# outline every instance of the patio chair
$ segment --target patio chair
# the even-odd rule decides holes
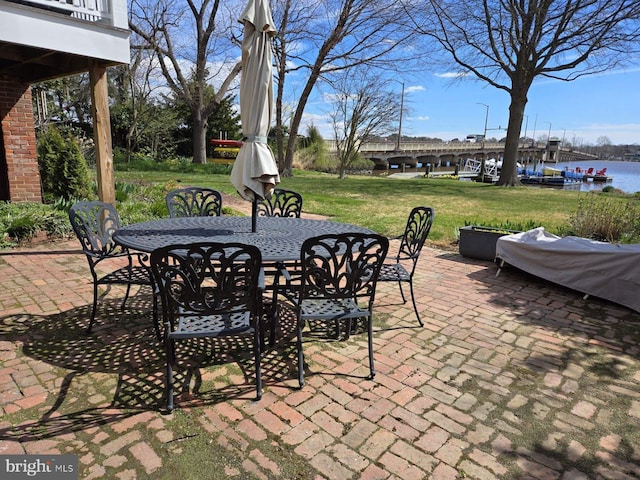
[[[120,309],[124,309],[130,293],[131,285],[153,286],[150,269],[142,263],[146,254],[138,253],[132,253],[127,249],[116,244],[113,240],[112,235],[121,225],[119,216],[115,208],[110,204],[98,201],[82,201],[75,204],[69,211],[69,218],[73,229],[81,245],[88,262],[93,280],[93,301],[90,322],[87,332],[91,333],[95,319],[98,299],[98,288],[101,284],[107,287],[106,295],[112,285],[119,284],[128,286]],[[119,267],[104,275],[99,275],[98,270],[103,271],[107,260],[119,258],[126,260],[126,265]],[[153,307],[154,326],[157,338],[161,338],[157,321],[157,300],[154,294]]]
[[[214,216],[220,216],[222,211],[222,198],[221,193],[213,189],[200,187],[185,187],[169,191],[165,198],[170,217],[174,218],[179,217]]]
[[[252,336],[256,384],[256,399],[260,399],[262,394],[261,371],[260,365],[262,324],[260,320],[262,312],[261,291],[262,287],[261,254],[258,247],[236,243],[209,243],[202,243],[166,246],[153,251],[151,255],[151,268],[160,293],[164,326],[164,340],[166,355],[166,386],[167,408],[170,413],[174,408],[173,387],[173,367],[176,362],[176,341],[197,338],[215,338],[233,336]]]
[[[302,197],[299,193],[289,190],[276,188],[270,197],[257,203],[257,212],[259,216],[282,217],[291,217],[300,218],[303,201]]]
[[[258,216],[269,217],[279,217],[300,218],[302,210],[303,199],[301,195],[294,191],[279,188],[275,188],[269,198],[258,202],[257,207],[257,212]],[[284,280],[288,289],[298,282],[292,278],[299,278],[299,267],[298,262],[287,263],[281,262],[263,265],[266,276],[270,276],[274,278],[272,283],[266,289],[273,291],[272,302],[272,307],[270,318],[270,345],[274,344],[277,325],[278,312],[277,308],[278,296],[281,290],[280,283]]]
[[[421,250],[426,240],[431,228],[434,216],[434,210],[430,207],[421,207],[412,208],[403,235],[395,238],[402,240],[394,262],[385,263],[382,268],[377,282],[397,282],[399,287],[403,302],[406,303],[406,298],[402,287],[402,283],[408,283],[410,288],[410,292],[414,310],[420,326],[423,326],[416,304],[413,283],[413,278]]]
[[[375,376],[373,352],[373,329],[372,320],[376,283],[380,269],[388,250],[388,239],[376,234],[346,233],[324,235],[308,239],[303,244],[301,250],[301,283],[297,297],[293,304],[297,314],[297,340],[299,384],[301,389],[304,384],[304,362],[302,342],[302,332],[306,322],[335,323],[337,338],[340,339],[341,323],[345,323],[345,338],[349,338],[354,320],[363,319],[367,325],[370,378]]]

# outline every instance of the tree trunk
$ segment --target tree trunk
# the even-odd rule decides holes
[[[515,94],[512,88],[511,101],[509,111],[509,120],[505,145],[503,162],[499,179],[496,185],[503,186],[517,186],[521,185],[517,173],[517,164],[519,157],[519,153],[520,135],[525,108],[527,101],[526,95]]]
[[[207,162],[206,147],[206,135],[208,123],[206,119],[204,119],[199,115],[193,115],[193,163],[200,164],[204,164]]]
[[[297,107],[291,122],[288,140],[287,142],[284,163],[281,173],[280,171],[281,176],[288,177],[292,177],[292,168],[295,152],[297,140],[297,137],[305,107],[316,81],[319,76],[320,68],[316,65],[309,78],[298,101]]]

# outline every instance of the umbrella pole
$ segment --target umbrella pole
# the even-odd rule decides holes
[[[252,202],[252,217],[251,221],[252,227],[252,232],[254,233],[256,232],[257,212],[257,203],[258,201],[255,197]]]

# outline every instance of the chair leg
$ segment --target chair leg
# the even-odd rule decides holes
[[[374,362],[373,351],[373,325],[372,316],[370,315],[366,318],[368,325],[368,343],[369,355],[370,379],[373,379],[375,376]]]
[[[262,348],[264,351],[266,342],[264,338],[265,334],[264,323],[268,323],[269,329],[269,335],[268,344],[272,349],[275,345],[276,341],[276,332],[278,324],[279,311],[279,307],[277,299],[277,292],[274,291],[271,306],[265,316],[264,322],[260,322],[261,330],[261,336]]]
[[[173,381],[173,374],[172,367],[174,360],[174,347],[173,340],[169,338],[166,333],[170,330],[166,330],[165,335],[166,372],[166,387],[167,409],[170,414],[174,408]],[[165,329],[170,329],[169,323],[165,324]]]
[[[154,292],[153,297],[153,314],[152,312],[153,317],[154,329],[157,340],[160,342],[162,341],[162,335],[160,329],[158,315],[158,299],[156,294]]]
[[[254,334],[254,356],[255,360],[256,380],[256,401],[260,400],[262,396],[262,389],[261,366],[261,351],[260,347],[262,340],[260,333],[257,330]]]
[[[268,319],[270,332],[269,339],[269,344],[272,349],[275,345],[276,339],[276,331],[279,321],[279,311],[278,298],[280,286],[280,278],[283,273],[282,273],[285,269],[284,265],[277,264],[276,269],[277,271],[274,278],[274,282],[272,286],[273,290],[272,301],[272,306],[270,310],[270,314]]]
[[[275,347],[276,341],[276,336],[278,325],[279,313],[279,306],[276,299],[276,303],[273,304],[271,312],[272,317],[269,319],[270,325],[269,344],[271,347]]]
[[[89,326],[87,330],[87,334],[91,334],[93,325],[94,324],[97,307],[98,295],[98,287],[97,283],[94,282],[93,295],[93,301],[91,314]]]
[[[297,324],[297,338],[298,362],[298,371],[299,387],[301,390],[304,385],[304,360],[302,346],[302,331],[304,324],[304,320],[298,317]]]
[[[121,307],[121,311],[123,311],[126,305],[130,292],[131,287],[131,283],[127,283],[127,289]]]
[[[352,330],[353,326],[353,322],[351,318],[347,318],[349,319],[346,319],[346,325],[345,340],[348,340],[350,337]]]
[[[400,280],[398,280],[398,285],[401,295],[404,304],[407,301],[404,293],[402,285],[402,281]]]
[[[415,299],[413,285],[412,281],[409,282],[411,297],[415,313],[418,320],[420,326],[424,326],[424,325],[420,317]]]

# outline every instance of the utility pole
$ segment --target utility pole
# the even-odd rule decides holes
[[[400,152],[400,145],[402,133],[402,119],[403,115],[404,93],[404,81],[402,84],[401,103],[399,121],[398,136],[396,150]]]
[[[485,116],[484,129],[482,141],[481,146],[482,157],[481,159],[480,174],[477,178],[477,181],[484,182],[485,178],[486,155],[485,150],[485,146],[487,127],[488,123],[489,109],[489,105],[480,102],[476,102],[476,103],[485,107],[486,111]]]

